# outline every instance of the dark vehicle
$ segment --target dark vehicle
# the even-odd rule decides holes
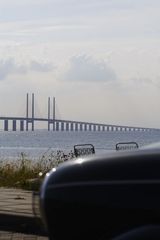
[[[41,216],[46,226],[50,239],[64,240],[65,239],[90,239],[94,240],[111,239],[121,240],[144,239],[160,239],[160,156],[160,148],[137,149],[130,151],[118,151],[114,153],[109,153],[105,155],[91,155],[87,157],[81,157],[73,161],[69,161],[54,169],[46,176],[41,189],[40,196]]]

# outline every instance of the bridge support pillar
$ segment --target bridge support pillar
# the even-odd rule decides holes
[[[87,131],[87,124],[85,124],[84,127],[84,131]]]
[[[84,125],[80,124],[80,131],[83,131],[83,126]]]
[[[67,121],[66,126],[66,131],[69,131],[69,123]]]
[[[53,119],[53,131],[55,131],[55,121]]]
[[[59,122],[56,122],[56,131],[59,131]]]
[[[96,131],[96,125],[94,125],[93,130]]]
[[[4,120],[4,131],[8,131],[8,120]]]
[[[73,123],[70,123],[70,128],[72,132],[73,130]]]
[[[48,118],[48,131],[50,131],[50,122]]]
[[[32,118],[32,131],[34,131],[34,120]]]
[[[20,131],[24,131],[24,121],[22,119],[20,122]]]
[[[61,122],[61,131],[64,131],[64,122]]]
[[[75,131],[78,131],[78,123],[75,123]]]
[[[89,131],[92,131],[92,126],[93,125],[89,124]]]
[[[102,126],[98,125],[98,131],[101,131],[101,127]]]
[[[28,131],[28,119],[26,119],[26,131]]]
[[[13,120],[12,125],[12,130],[15,131],[16,131],[16,120]]]

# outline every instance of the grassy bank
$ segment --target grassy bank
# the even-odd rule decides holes
[[[38,160],[34,161],[30,159],[29,158],[26,154],[22,152],[17,160],[9,161],[5,160],[1,160],[0,163],[0,187],[7,187],[20,188],[28,190],[39,190],[39,188],[47,172],[51,170],[54,167],[56,167],[61,163],[74,157],[73,153],[71,152],[66,155],[63,151],[55,151],[57,152],[52,152],[48,154],[47,153],[47,152],[41,156]]]

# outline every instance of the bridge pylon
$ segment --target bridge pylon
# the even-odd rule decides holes
[[[53,131],[55,131],[55,97],[53,97],[52,102],[52,118],[51,115],[51,99],[52,98],[48,97],[48,131],[50,131],[50,125],[53,125]]]
[[[32,127],[32,131],[34,131],[34,114],[35,116],[34,111],[35,111],[34,108],[34,93],[32,93],[31,109],[31,117],[29,117],[29,95],[27,92],[26,101],[26,131],[28,131],[29,127],[29,123],[31,123]]]

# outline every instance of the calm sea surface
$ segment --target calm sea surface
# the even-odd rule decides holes
[[[58,150],[62,150],[66,153],[73,149],[75,144],[80,144],[89,143],[94,145],[96,150],[97,151],[114,150],[116,143],[121,142],[131,141],[135,141],[140,145],[138,146],[143,146],[155,142],[160,141],[160,131],[154,132],[55,132],[43,130],[39,130],[32,132],[6,132],[0,131],[0,159],[12,159],[19,157],[22,152],[26,154],[29,158],[34,159],[41,157],[44,153]]]

